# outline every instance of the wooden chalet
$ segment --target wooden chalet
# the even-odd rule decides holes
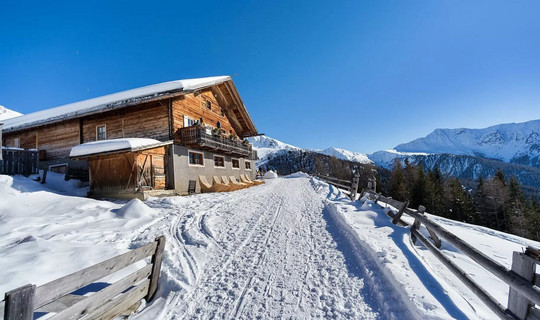
[[[2,143],[6,146],[38,150],[41,168],[60,171],[59,167],[67,172],[90,171],[91,195],[95,197],[132,194],[138,198],[137,192],[157,190],[166,190],[179,194],[187,194],[190,188],[200,193],[199,175],[207,176],[211,180],[213,176],[239,176],[245,173],[250,179],[255,179],[255,161],[257,157],[250,144],[244,138],[258,134],[230,76],[213,77],[173,81],[125,91],[4,120]],[[75,147],[84,146],[96,141],[130,141],[130,139],[152,139],[157,142],[145,149],[129,147],[90,154],[77,154]]]

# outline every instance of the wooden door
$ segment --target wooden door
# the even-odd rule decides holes
[[[166,185],[165,168],[165,160],[163,155],[152,155],[152,165],[153,185],[154,189],[165,189]]]

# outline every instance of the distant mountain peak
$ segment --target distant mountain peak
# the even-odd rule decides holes
[[[275,153],[291,150],[303,150],[303,149],[280,141],[276,139],[262,135],[264,136],[250,137],[248,139],[258,154],[260,164],[264,163],[268,157]],[[354,152],[348,150],[332,147],[330,147],[323,150],[319,149],[309,150],[305,150],[332,156],[340,159],[363,163],[372,163],[365,154]]]
[[[21,113],[11,110],[1,105],[0,106],[0,120],[4,120],[20,116],[22,115]]]
[[[502,161],[534,166],[539,164],[540,154],[540,120],[533,120],[528,122],[518,123],[511,123],[496,125],[481,129],[469,129],[465,128],[453,129],[437,129],[425,137],[416,139],[410,142],[398,145],[394,149],[400,152],[419,152],[431,154],[450,154],[476,156],[501,160]]]

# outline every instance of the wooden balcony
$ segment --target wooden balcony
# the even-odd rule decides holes
[[[179,129],[176,136],[176,142],[186,146],[228,155],[250,159],[257,159],[257,153],[252,149],[252,145],[246,141],[236,139],[232,139],[223,135],[216,133],[214,130],[200,126],[192,126]]]

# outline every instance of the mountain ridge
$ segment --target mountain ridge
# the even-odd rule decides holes
[[[505,162],[540,167],[540,119],[519,123],[511,123],[501,124],[479,129],[460,128],[454,129],[436,129],[425,137],[419,138],[406,143],[400,144],[393,149],[399,152],[406,152],[436,154],[450,154],[476,156],[484,158],[501,160]]]
[[[7,108],[1,105],[0,106],[0,121],[3,120],[5,120],[16,117],[21,116],[22,114],[18,112]]]

